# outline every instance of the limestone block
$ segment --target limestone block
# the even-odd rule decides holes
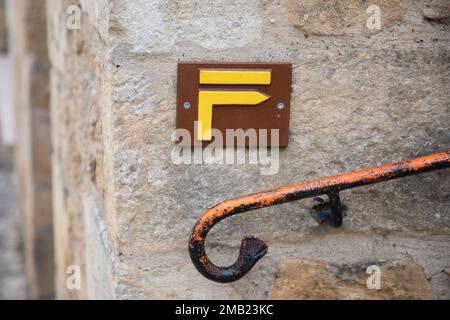
[[[425,23],[416,28],[414,33],[402,29],[395,35],[403,41],[392,41],[390,36],[380,33],[376,39],[358,38],[357,42],[337,37],[318,40],[299,36],[297,28],[283,19],[284,11],[280,4],[261,1],[240,7],[257,6],[258,10],[240,10],[243,21],[256,12],[260,14],[264,36],[258,40],[254,33],[229,34],[204,43],[197,28],[202,27],[209,31],[207,23],[185,25],[186,21],[207,17],[203,10],[171,10],[172,18],[169,22],[162,18],[166,8],[152,3],[152,14],[162,27],[145,26],[140,15],[131,8],[115,8],[115,14],[122,17],[122,29],[111,55],[114,68],[112,82],[114,137],[114,176],[116,195],[117,234],[124,261],[143,269],[152,265],[153,257],[141,253],[184,251],[186,239],[197,218],[207,208],[226,199],[284,185],[447,149],[449,137],[445,129],[448,125],[448,97],[443,93],[448,85],[448,35],[439,30],[431,31]],[[174,127],[176,63],[178,59],[234,61],[285,60],[294,61],[294,80],[290,146],[281,152],[281,166],[278,175],[261,177],[257,167],[246,165],[217,166],[195,165],[174,165],[169,157],[173,146],[170,138]],[[448,172],[440,172],[341,193],[343,202],[349,208],[342,232],[371,232],[381,230],[448,234],[450,224],[445,188],[450,182]],[[271,243],[303,241],[330,231],[317,227],[310,215],[312,201],[306,200],[238,216],[224,221],[208,235],[212,247],[238,247],[241,237],[247,234],[255,234]],[[427,41],[419,47],[415,37],[439,37],[439,42]],[[231,18],[238,6],[223,11],[223,18]],[[171,22],[183,31],[172,33],[168,32]],[[250,41],[243,47],[236,48],[242,36]],[[146,280],[141,280],[138,285],[145,287]],[[205,283],[205,292],[213,287]],[[407,6],[397,3],[399,10]],[[185,263],[190,264],[189,257],[185,256]]]
[[[289,0],[286,11],[289,18],[293,23],[308,34],[319,35],[335,35],[376,33],[402,21],[403,17],[408,9],[409,0],[389,0],[361,1],[357,0],[347,1],[335,0],[333,1]],[[378,12],[381,20],[380,28],[368,28],[368,20]]]
[[[392,263],[380,262],[374,262],[349,265],[332,265],[322,262],[311,262],[282,259],[279,266],[280,270],[272,290],[271,298],[275,299],[328,300],[350,300],[361,299],[365,300],[422,299],[432,299],[432,289],[431,284],[427,279],[422,268],[409,257],[401,261]],[[365,272],[370,265],[379,265],[381,272],[381,280],[379,290],[375,287],[368,288],[367,281],[370,275]]]

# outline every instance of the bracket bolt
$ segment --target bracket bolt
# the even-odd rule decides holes
[[[186,101],[186,103],[185,101],[183,105],[184,109],[190,109],[191,105],[190,103]]]
[[[285,104],[283,103],[278,103],[277,106],[278,109],[281,110],[285,108]]]

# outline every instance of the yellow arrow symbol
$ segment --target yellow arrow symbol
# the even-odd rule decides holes
[[[269,96],[257,91],[199,91],[198,118],[198,139],[202,141],[212,141],[212,136],[211,132],[212,126],[213,105],[257,105],[269,99]]]

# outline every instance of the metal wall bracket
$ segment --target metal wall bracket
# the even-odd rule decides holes
[[[327,194],[329,201],[325,202],[321,197],[315,197],[314,200],[318,203],[313,207],[314,213],[311,214],[315,220],[321,225],[325,223],[337,228],[341,226],[343,221],[343,215],[341,203],[339,193],[338,191],[334,191]]]

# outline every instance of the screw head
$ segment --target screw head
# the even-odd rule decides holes
[[[278,103],[277,106],[278,109],[281,110],[285,108],[285,107],[284,103]]]
[[[190,109],[191,105],[190,103],[186,101],[186,103],[185,101],[183,105],[184,109]]]

